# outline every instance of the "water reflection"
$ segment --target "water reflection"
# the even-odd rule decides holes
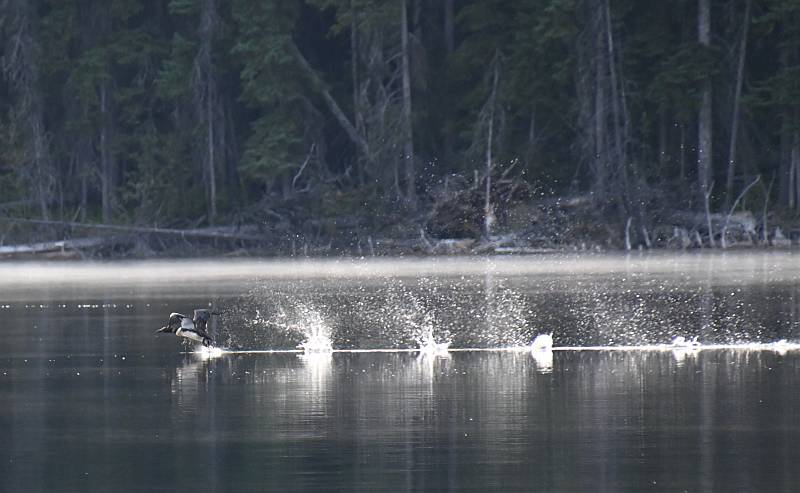
[[[554,358],[552,350],[531,350],[531,355],[535,363],[537,370],[542,373],[551,373],[553,369],[553,362]]]
[[[790,467],[780,475],[772,475],[767,464],[793,464],[800,456],[793,444],[798,437],[800,355],[763,350],[700,350],[677,358],[674,351],[557,352],[545,365],[529,352],[451,353],[446,358],[400,354],[229,355],[206,360],[190,355],[173,360],[172,369],[165,371],[151,359],[134,358],[133,366],[108,362],[83,392],[63,370],[49,370],[61,384],[51,386],[42,366],[17,361],[1,363],[16,376],[0,383],[3,402],[5,457],[24,462],[25,467],[4,468],[5,485],[36,484],[35,475],[51,478],[42,487],[71,481],[88,489],[142,490],[157,483],[225,490],[256,483],[260,489],[338,488],[395,491],[487,490],[502,486],[504,490],[644,489],[656,484],[663,490],[729,489],[747,485],[763,490],[789,490],[800,475]],[[74,466],[80,462],[104,468],[108,473],[82,479]],[[150,473],[135,478],[121,471],[133,467]],[[37,460],[28,450],[59,450]],[[100,408],[101,422],[84,415],[87,409]],[[108,394],[91,392],[94,385],[109,386]],[[37,423],[59,423],[45,434]],[[31,414],[35,401],[52,403]],[[52,405],[70,396],[73,406]]]

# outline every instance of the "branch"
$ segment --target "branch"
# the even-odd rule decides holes
[[[315,149],[316,143],[312,143],[312,144],[308,154],[300,168],[297,173],[294,177],[292,181],[292,189],[294,189],[297,181],[308,164],[310,160]]]
[[[710,247],[714,248],[715,246],[713,235],[713,227],[711,218],[710,207],[710,197],[712,193],[714,186],[713,180],[708,189],[704,193],[704,205],[707,225],[709,238],[709,243]]]
[[[727,247],[726,238],[726,234],[730,219],[735,209],[740,201],[749,190],[751,188],[760,181],[760,175],[758,175],[752,182],[745,187],[736,199],[730,209],[727,215],[721,231],[721,245],[723,249]]]
[[[762,241],[765,245],[768,244],[767,219],[768,206],[769,202],[770,195],[775,179],[775,173],[773,173],[771,180],[767,188],[765,193],[764,204],[762,215]]]

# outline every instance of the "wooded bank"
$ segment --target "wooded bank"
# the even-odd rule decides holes
[[[86,253],[146,255],[251,250],[279,253],[367,251],[378,243],[434,253],[473,241],[469,251],[496,248],[517,251],[554,247],[649,248],[675,244],[727,248],[733,243],[786,243],[796,233],[800,209],[800,3],[794,0],[686,0],[654,3],[631,0],[376,0],[228,0],[79,0],[0,0],[0,229],[2,244],[40,249],[63,241]],[[578,200],[580,209],[563,206]]]

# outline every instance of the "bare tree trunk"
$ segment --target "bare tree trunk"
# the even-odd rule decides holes
[[[353,116],[357,133],[362,134],[363,130],[363,117],[361,113],[361,108],[359,92],[360,88],[360,83],[358,75],[358,52],[359,52],[357,16],[353,0],[351,0],[350,5],[351,14],[350,33],[351,68],[353,107]],[[356,159],[356,175],[359,186],[363,186],[366,180],[366,174],[364,168],[364,163],[365,159]]]
[[[445,49],[446,55],[445,62],[449,61],[455,50],[455,31],[454,26],[455,10],[454,6],[455,0],[443,0],[444,15],[443,28]],[[444,162],[448,164],[454,161],[455,131],[452,122],[452,118],[446,116],[443,131],[443,146]]]
[[[768,243],[768,211],[769,201],[772,189],[775,179],[774,173],[768,187],[767,187],[765,191],[762,212],[762,227],[761,238],[762,244],[767,245]]]
[[[215,145],[214,110],[211,95],[208,93],[206,102],[207,128],[207,169],[208,191],[209,195],[208,200],[208,210],[209,224],[213,224],[217,214],[217,209],[216,204],[217,200],[215,154],[216,156]]]
[[[484,216],[484,235],[488,239],[491,234],[495,219],[494,208],[491,199],[491,193],[493,160],[492,151],[493,147],[495,110],[499,77],[499,56],[496,52],[494,63],[493,78],[492,88],[489,101],[489,113],[488,130],[486,152],[486,182],[485,193]]]
[[[100,175],[101,185],[101,199],[102,217],[104,222],[109,222],[113,213],[114,205],[114,192],[115,186],[113,157],[110,148],[110,138],[111,112],[109,107],[108,82],[104,81],[100,83],[100,99],[101,121],[99,141],[100,153],[100,163],[101,171]]]
[[[713,248],[715,247],[715,242],[714,237],[712,217],[711,216],[710,199],[713,189],[713,181],[707,190],[704,194],[703,199],[704,209],[706,220],[706,224],[708,232],[709,242],[709,246]]]
[[[610,79],[612,117],[613,125],[612,127],[614,140],[614,158],[617,168],[622,169],[624,175],[625,159],[625,154],[622,130],[619,89],[616,67],[612,26],[609,2],[608,0],[603,1],[605,24],[605,28],[607,55],[608,71]]]
[[[200,42],[200,48],[195,61],[195,75],[196,79],[195,98],[200,119],[205,125],[205,138],[206,136],[203,174],[206,187],[206,193],[207,213],[209,224],[213,224],[217,214],[217,191],[216,174],[217,140],[219,136],[217,112],[218,95],[216,85],[216,72],[213,61],[213,44],[218,28],[218,19],[215,0],[203,0],[201,4],[201,15],[199,32]]]
[[[668,161],[668,121],[666,111],[661,111],[659,114],[658,141],[658,162],[662,170],[664,169]]]
[[[80,222],[85,222],[88,204],[88,178],[87,173],[83,171],[80,178],[80,212],[78,217]]]
[[[402,0],[401,15],[402,73],[402,97],[403,101],[402,108],[403,148],[405,168],[406,192],[406,199],[409,205],[413,210],[416,206],[416,189],[412,117],[409,52],[408,25],[407,0]]]
[[[242,185],[238,167],[238,163],[240,154],[237,142],[235,119],[231,107],[229,95],[221,105],[222,121],[224,130],[221,133],[221,143],[219,146],[219,151],[223,157],[223,164],[225,175],[225,187],[231,200],[232,205],[238,210],[242,204],[242,199],[241,195]]]
[[[681,182],[685,182],[686,164],[686,128],[684,124],[680,124],[680,133],[679,156],[679,178]]]
[[[627,130],[625,104],[620,87],[619,79],[617,75],[616,58],[609,0],[603,0],[608,70],[610,81],[611,102],[614,144],[614,173],[621,176],[621,183],[615,182],[614,186],[617,191],[619,207],[626,209],[631,209],[629,202],[631,194],[627,165]]]
[[[780,162],[778,179],[779,195],[779,203],[792,210],[795,207],[793,189],[794,177],[794,171],[792,167],[791,152],[791,136],[789,128],[791,124],[791,111],[784,109],[782,117],[782,124],[780,136]]]
[[[595,149],[594,156],[595,188],[598,199],[603,200],[607,199],[608,177],[608,143],[607,134],[606,85],[606,73],[607,65],[605,59],[606,51],[604,45],[603,29],[598,26],[596,32],[595,75],[594,79],[595,89],[594,122],[594,139]],[[599,23],[599,19],[594,21]]]
[[[454,0],[444,0],[444,38],[446,51],[448,55],[453,53],[455,47],[454,24]]]
[[[790,154],[790,175],[791,177],[789,185],[790,199],[790,208],[800,208],[800,131],[793,130]]]
[[[50,143],[44,123],[44,104],[40,89],[39,48],[36,27],[36,11],[34,3],[27,0],[0,0],[0,33],[3,37],[0,52],[2,56],[0,67],[15,98],[12,114],[12,123],[24,137],[25,150],[19,173],[24,183],[33,193],[33,199],[38,204],[42,218],[46,220],[50,218],[49,203],[55,184],[55,180],[50,153]]]
[[[712,96],[711,81],[707,79],[703,82],[701,104],[698,116],[698,151],[697,155],[698,173],[698,182],[701,199],[707,203],[709,199],[708,195],[712,164]],[[710,33],[711,25],[710,0],[698,0],[698,40],[702,46],[710,46]]]
[[[737,140],[740,115],[740,103],[742,88],[747,45],[748,32],[750,20],[751,0],[746,0],[744,17],[741,38],[740,42],[734,95],[731,134],[729,146],[727,167],[725,204],[726,208],[730,205],[730,201],[733,194]]]

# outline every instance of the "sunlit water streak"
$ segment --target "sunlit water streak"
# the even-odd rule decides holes
[[[725,350],[740,351],[769,351],[781,354],[793,351],[800,351],[800,344],[779,341],[774,343],[709,344],[694,346],[690,348],[670,344],[619,346],[556,346],[547,351],[539,350],[533,350],[526,346],[519,346],[488,348],[456,348],[447,346],[412,348],[341,349],[333,348],[325,353],[413,353],[434,354],[456,352],[515,352],[520,353],[529,352],[533,355],[544,355],[554,352],[580,352],[584,351],[607,352],[660,352],[683,351],[692,352]],[[211,358],[226,355],[267,354],[303,354],[308,352],[303,349],[238,349],[230,350],[219,348],[208,349],[202,347],[196,351],[183,354],[195,354],[203,358]]]

